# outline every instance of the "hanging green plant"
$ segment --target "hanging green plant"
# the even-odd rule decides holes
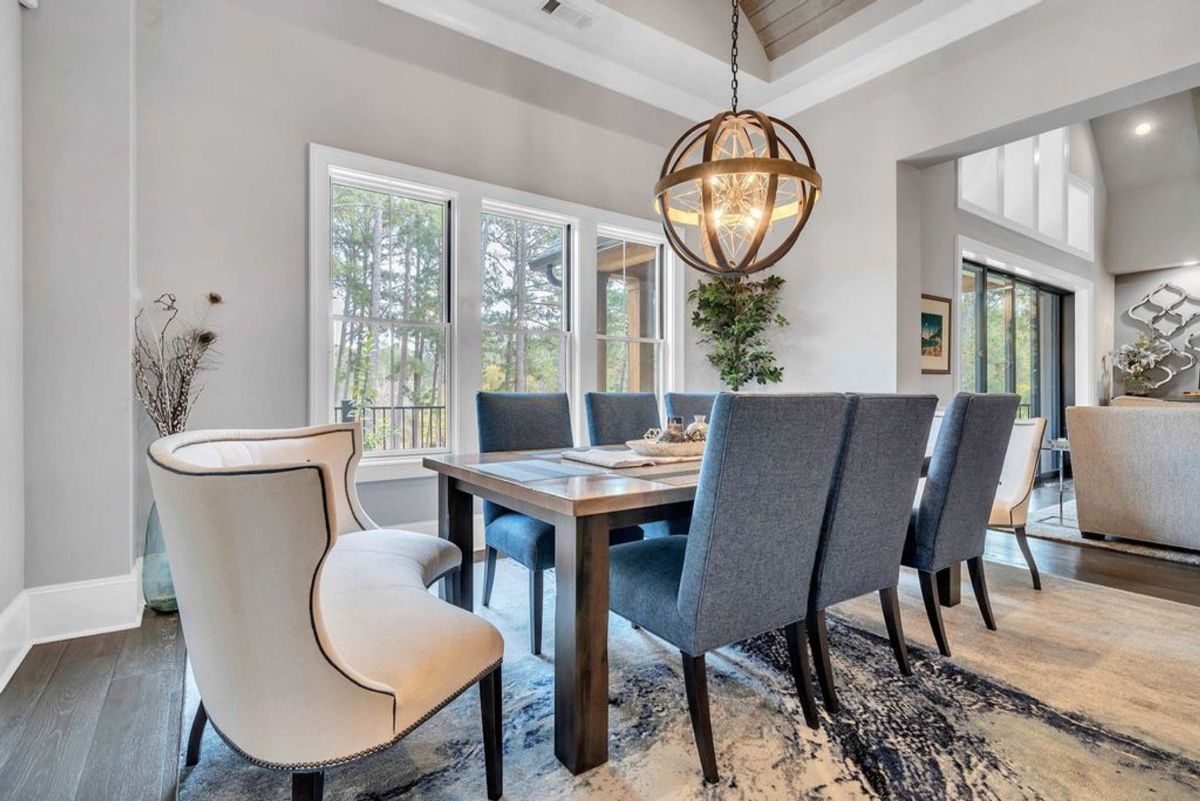
[[[769,347],[767,335],[771,326],[785,327],[789,321],[778,311],[780,291],[785,279],[774,275],[756,282],[742,276],[714,278],[704,281],[688,293],[688,302],[695,305],[692,315],[692,325],[701,334],[697,342],[713,346],[706,358],[718,369],[722,381],[735,391],[752,382],[764,385],[782,381],[783,368],[777,364],[776,355]]]

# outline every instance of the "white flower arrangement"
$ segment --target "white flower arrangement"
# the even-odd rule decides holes
[[[1173,352],[1172,346],[1163,340],[1142,335],[1134,342],[1123,345],[1114,352],[1113,365],[1125,375],[1124,384],[1127,392],[1138,394],[1144,393],[1151,388],[1148,374]]]

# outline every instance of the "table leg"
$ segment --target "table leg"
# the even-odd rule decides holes
[[[1058,489],[1059,511],[1058,521],[1060,525],[1064,524],[1063,508],[1064,484],[1064,476],[1065,456],[1060,451],[1059,456],[1059,474]]]
[[[609,603],[609,523],[606,514],[580,518],[562,518],[557,522],[555,536],[556,598],[555,633],[555,755],[576,776],[608,760],[608,684],[607,634]]]
[[[461,560],[456,597],[448,599],[467,611],[473,611],[474,532],[473,523],[473,497],[459,488],[455,479],[443,474],[438,476],[439,536],[458,546],[461,552]]]
[[[957,606],[961,601],[961,563],[956,563],[936,573],[936,579],[938,587],[939,598],[942,606],[947,607]]]

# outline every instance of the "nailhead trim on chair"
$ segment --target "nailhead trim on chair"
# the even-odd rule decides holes
[[[209,723],[227,745],[240,756],[259,767],[290,772],[310,772],[314,770],[341,766],[380,752],[394,745],[428,720],[472,686],[488,675],[502,664],[502,659],[495,662],[402,731],[388,741],[348,756],[318,762],[298,763],[275,763],[259,759],[250,755],[240,748],[223,733],[210,716]]]

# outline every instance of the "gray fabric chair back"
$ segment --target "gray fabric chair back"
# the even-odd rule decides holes
[[[848,436],[844,443],[818,551],[811,608],[815,610],[897,584],[900,563],[926,447],[927,435],[938,400],[934,395],[850,395],[851,412]]]
[[[573,447],[573,438],[568,397],[565,393],[534,393],[478,392],[477,397],[477,415],[480,452],[569,448]],[[484,522],[489,523],[507,510],[491,502],[484,502]]]
[[[660,427],[657,395],[653,393],[608,393],[590,392],[585,394],[584,401],[588,424],[590,442],[592,446],[623,444],[627,441],[641,438],[649,428]]]
[[[701,471],[677,602],[680,616],[693,633],[690,653],[697,654],[805,619],[817,546],[850,405],[845,395],[749,395],[721,393],[714,407],[706,454]]]
[[[713,411],[713,406],[718,393],[666,393],[665,398],[665,412],[668,417],[683,417],[685,424],[690,423],[695,415],[704,415],[711,418]]]
[[[903,563],[932,572],[983,554],[986,527],[997,489],[1019,401],[1017,394],[960,394],[953,398],[945,413],[916,515],[914,535],[908,539]]]

